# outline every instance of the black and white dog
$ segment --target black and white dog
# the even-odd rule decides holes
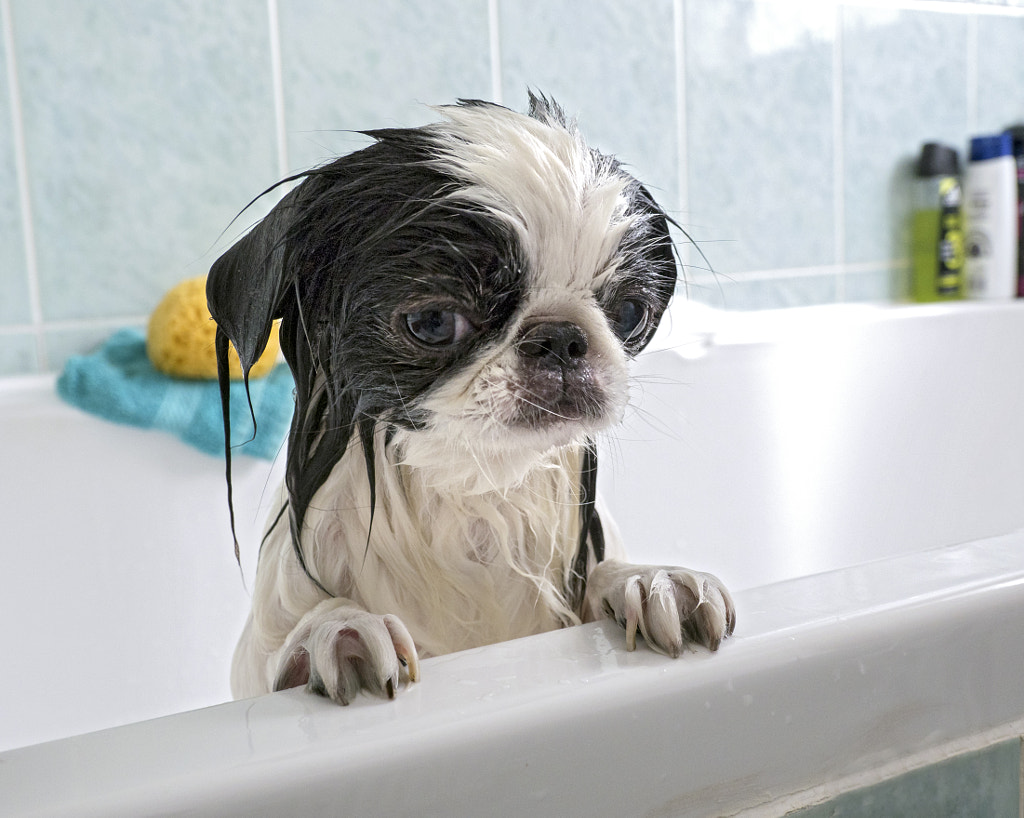
[[[276,318],[296,387],[284,485],[261,547],[251,613],[235,653],[231,687],[238,698],[301,685],[345,704],[361,689],[392,696],[402,681],[419,678],[419,659],[607,617],[626,628],[626,648],[634,649],[637,628],[651,647],[674,657],[688,641],[715,649],[734,629],[734,607],[727,590],[711,575],[675,568],[627,564],[611,522],[595,502],[596,436],[620,420],[627,400],[627,362],[647,345],[673,293],[678,273],[666,216],[645,188],[614,159],[589,148],[556,103],[532,94],[529,116],[476,100],[437,109],[444,120],[421,128],[369,131],[375,144],[309,172],[266,218],[214,263],[208,282],[209,307],[219,327],[217,346],[225,404],[228,340],[237,348],[246,371],[261,353]]]

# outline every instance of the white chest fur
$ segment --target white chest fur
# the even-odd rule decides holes
[[[352,600],[372,613],[393,613],[406,624],[422,655],[438,655],[557,628],[580,621],[565,601],[565,589],[579,540],[580,513],[578,503],[579,452],[571,446],[546,453],[515,485],[466,492],[465,486],[447,486],[437,480],[444,460],[433,473],[396,462],[396,447],[376,446],[377,501],[370,532],[370,497],[360,444],[354,443],[313,499],[303,529],[303,550],[310,572],[332,593]],[[286,526],[280,524],[267,541],[262,559],[296,563],[289,571],[296,583],[311,582],[299,573]]]

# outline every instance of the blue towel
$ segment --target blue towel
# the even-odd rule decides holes
[[[124,329],[115,333],[94,354],[70,357],[57,383],[58,394],[72,405],[111,421],[146,428],[158,428],[171,432],[187,443],[209,454],[223,455],[224,435],[219,387],[215,380],[190,380],[173,378],[157,371],[148,359],[144,333],[137,329]],[[289,426],[293,409],[293,379],[287,366],[282,364],[275,367],[267,377],[250,380],[250,392],[259,430],[252,441],[252,423],[243,385],[240,381],[231,383],[231,431],[235,452],[271,460],[278,454]]]

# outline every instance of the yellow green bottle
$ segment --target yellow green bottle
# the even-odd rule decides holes
[[[955,149],[934,142],[923,145],[918,164],[914,208],[911,221],[911,295],[914,301],[929,302],[959,299],[965,297],[964,278],[964,237],[962,220],[958,154]]]

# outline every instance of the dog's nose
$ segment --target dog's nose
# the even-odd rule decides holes
[[[573,367],[584,359],[588,350],[588,338],[581,328],[570,322],[544,322],[529,327],[522,333],[518,346],[520,354],[527,358],[534,359],[543,365],[555,367]]]

